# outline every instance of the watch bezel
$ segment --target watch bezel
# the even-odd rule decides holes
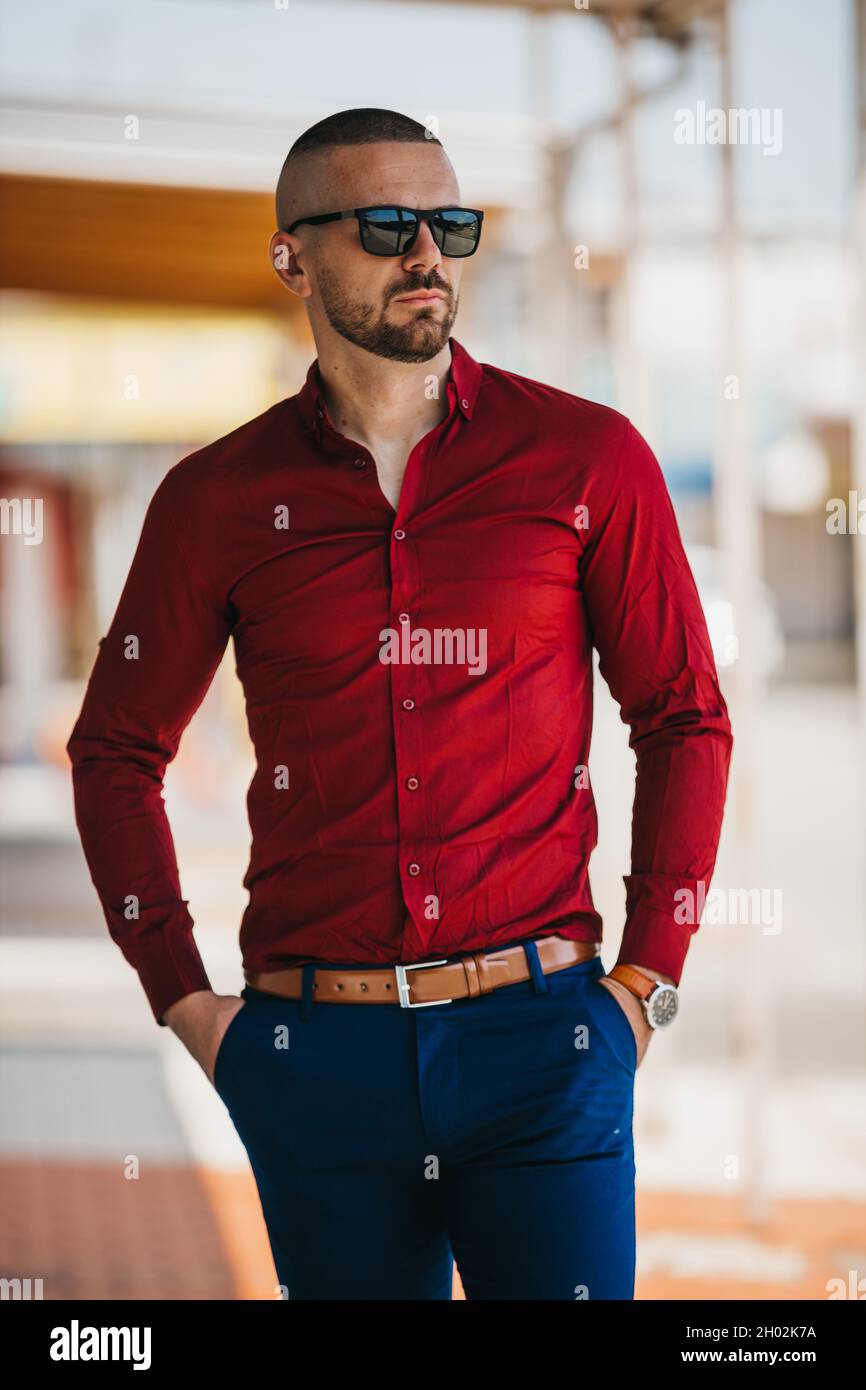
[[[648,997],[643,1001],[645,1016],[649,1025],[655,1029],[662,1030],[672,1025],[676,1018],[679,1007],[679,994],[676,986],[665,982],[658,982]],[[656,1022],[653,1017],[659,997],[665,993],[672,994],[675,1001],[675,1007],[671,1017],[662,1022]]]

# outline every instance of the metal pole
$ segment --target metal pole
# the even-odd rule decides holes
[[[726,571],[726,588],[734,608],[740,655],[729,669],[727,685],[735,742],[727,816],[735,837],[734,866],[742,889],[762,888],[760,848],[761,823],[756,758],[762,704],[764,675],[754,619],[761,571],[760,517],[752,480],[749,418],[751,384],[741,336],[743,301],[743,239],[738,221],[735,176],[735,147],[729,139],[721,145],[722,221],[720,231],[721,321],[716,460],[714,480],[717,531]],[[766,1221],[768,1204],[764,1118],[771,1068],[766,956],[776,939],[765,936],[760,923],[746,924],[729,982],[735,1052],[739,1060],[744,1112],[745,1151],[742,1168],[747,1215],[754,1224]],[[727,2],[719,17],[719,60],[722,110],[729,112],[734,108],[731,39],[731,2]]]
[[[852,227],[857,271],[857,292],[855,360],[858,369],[853,379],[862,385],[855,395],[852,426],[852,483],[857,499],[866,499],[866,393],[862,386],[866,379],[866,0],[857,0],[856,11],[857,34],[858,134],[858,156]],[[854,538],[854,575],[856,678],[860,788],[861,844],[862,829],[866,829],[866,537],[858,533]],[[860,911],[866,923],[866,856],[860,866],[861,901]]]
[[[530,249],[528,268],[533,364],[529,374],[563,389],[570,388],[570,295],[563,284],[563,276],[573,274],[564,225],[564,205],[569,161],[560,154],[553,122],[553,19],[548,13],[527,15],[529,41],[527,47],[530,110],[537,128],[539,155],[538,204],[542,211],[541,245]]]
[[[614,360],[616,364],[618,408],[637,423],[642,430],[647,431],[646,385],[635,349],[632,316],[634,312],[634,253],[639,240],[640,196],[634,134],[635,88],[632,73],[632,24],[627,18],[610,25],[616,49],[619,97],[616,127],[621,184],[620,211],[620,272],[612,303],[611,328]]]

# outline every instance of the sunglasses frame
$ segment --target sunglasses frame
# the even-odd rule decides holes
[[[472,214],[478,221],[479,227],[478,236],[472,249],[461,256],[445,258],[464,259],[476,253],[479,245],[484,214],[482,210],[463,207],[459,205],[448,205],[431,209],[422,209],[379,203],[379,204],[342,211],[299,218],[283,231],[291,235],[298,226],[305,224],[318,225],[340,220],[358,219],[359,238],[363,249],[369,254],[384,258],[394,258],[404,255],[410,251],[417,237],[422,221],[427,223],[440,251],[444,251],[437,238],[434,219],[443,212],[458,211]],[[383,252],[373,251],[365,245],[361,220],[365,214],[383,210],[390,210],[410,214],[417,219],[417,226],[404,247],[394,252]]]

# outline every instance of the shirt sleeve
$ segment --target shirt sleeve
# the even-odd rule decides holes
[[[589,505],[587,544],[581,558],[582,587],[601,672],[631,731],[629,743],[636,756],[636,780],[632,822],[631,871],[626,877],[626,919],[618,961],[658,971],[678,983],[700,910],[699,883],[708,891],[718,848],[733,739],[726,704],[720,689],[705,618],[661,469],[648,444],[627,420],[611,493]],[[694,913],[682,910],[689,902],[696,905]]]
[[[181,890],[173,840],[162,797],[165,768],[175,755],[184,729],[203,699],[227,645],[232,621],[229,602],[220,599],[207,557],[216,553],[219,539],[187,484],[181,463],[165,476],[149,504],[135,554],[110,627],[101,641],[77,721],[66,746],[72,764],[75,816],[91,878],[99,896],[110,935],[138,974],[158,1024],[169,1006],[188,993],[211,988],[193,937],[193,922]]]

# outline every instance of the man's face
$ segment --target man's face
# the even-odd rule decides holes
[[[306,299],[314,329],[322,317],[344,339],[379,356],[402,362],[423,362],[435,357],[448,342],[457,311],[462,267],[460,258],[443,258],[426,223],[422,223],[412,248],[402,256],[380,257],[369,254],[361,246],[356,219],[317,226],[302,226],[290,237],[282,235],[275,240],[291,245],[303,280],[288,272],[281,278]],[[341,147],[310,157],[293,191],[287,225],[296,217],[386,203],[421,208],[460,204],[459,190],[454,172],[442,148],[437,144],[385,142],[355,147]],[[410,296],[432,292],[437,296],[417,299]]]

